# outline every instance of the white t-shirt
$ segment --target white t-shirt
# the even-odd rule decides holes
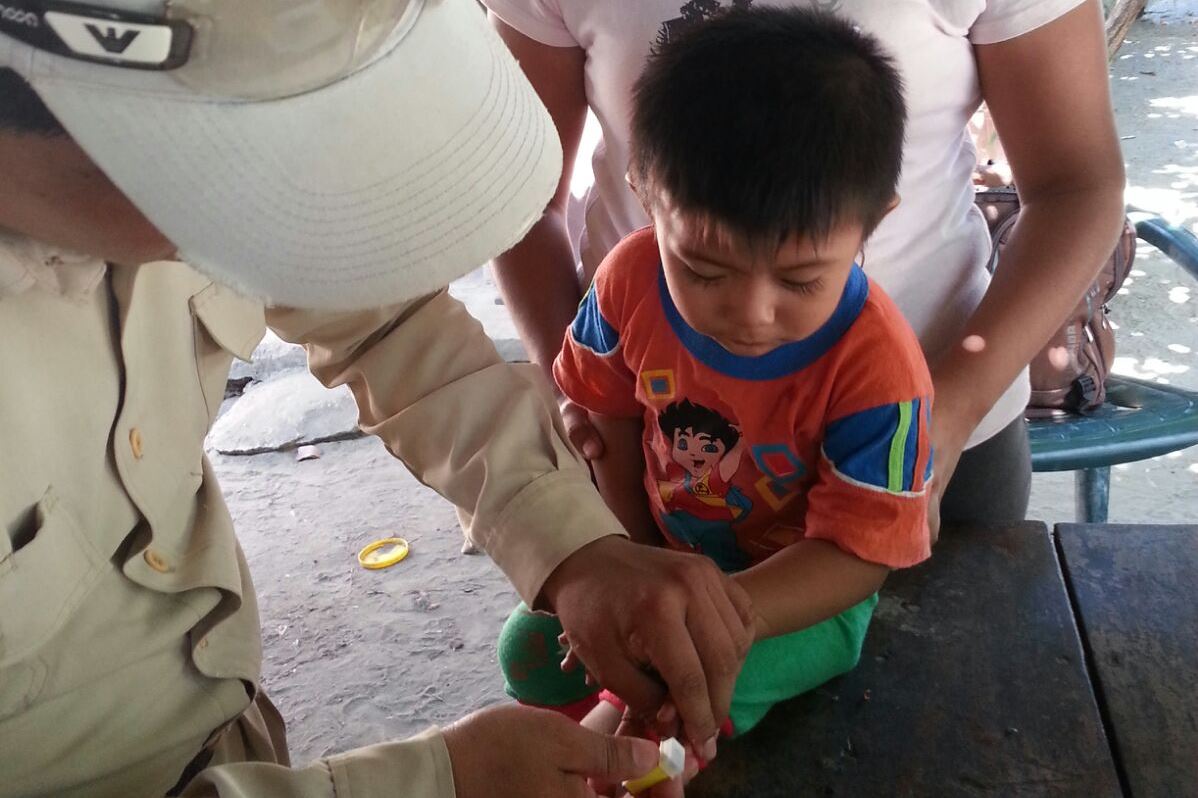
[[[1050,22],[1080,4],[1081,0],[796,0],[754,0],[759,5],[808,4],[843,15],[880,40],[894,56],[904,80],[909,117],[899,191],[901,203],[880,225],[865,246],[865,269],[899,305],[931,358],[950,345],[985,293],[989,280],[985,267],[990,241],[982,216],[974,209],[971,176],[977,159],[965,126],[981,101],[973,46],[1014,38]],[[581,260],[587,277],[621,237],[649,222],[625,180],[629,155],[631,89],[654,42],[687,22],[733,4],[730,0],[482,0],[495,14],[527,36],[550,46],[583,48],[586,52],[585,90],[603,135],[593,155],[594,184],[587,197]],[[1004,394],[971,437],[970,446],[986,440],[1020,415],[1029,397],[1026,372]]]

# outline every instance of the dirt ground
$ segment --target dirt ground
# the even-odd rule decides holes
[[[297,763],[355,746],[409,735],[504,698],[495,658],[495,636],[517,597],[487,558],[460,555],[461,539],[452,507],[418,483],[371,438],[320,444],[321,459],[297,462],[293,451],[244,456],[212,454],[261,595],[266,687],[288,719],[293,757]],[[1137,22],[1113,69],[1112,86],[1129,172],[1129,200],[1194,228],[1198,215],[1198,29],[1191,24],[1159,25]],[[1119,371],[1198,389],[1198,285],[1154,252],[1142,252],[1132,279],[1114,308],[1120,347]],[[1198,449],[1115,469],[1111,508],[1112,521],[1194,522],[1198,515],[1198,453]],[[1072,518],[1072,474],[1036,475],[1031,516],[1051,523]],[[412,543],[411,557],[391,570],[365,571],[356,564],[356,551],[375,537],[399,533]],[[493,315],[500,311],[485,277],[476,276],[465,285],[473,306]]]

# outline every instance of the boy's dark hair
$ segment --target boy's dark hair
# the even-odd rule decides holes
[[[0,67],[0,131],[36,134],[44,136],[55,136],[64,135],[65,131],[61,124],[29,84],[13,69]]]
[[[634,88],[631,176],[643,203],[652,208],[654,198],[664,191],[676,208],[755,241],[780,242],[793,233],[821,240],[840,222],[860,220],[868,234],[881,219],[893,198],[901,164],[906,115],[901,78],[891,59],[876,40],[830,13],[798,8],[735,8],[689,27],[654,52]]]
[[[690,429],[693,434],[704,433],[725,444],[725,451],[734,447],[740,438],[740,434],[729,421],[716,411],[701,405],[695,404],[686,399],[667,406],[658,417],[658,424],[665,437],[672,441],[675,431]]]

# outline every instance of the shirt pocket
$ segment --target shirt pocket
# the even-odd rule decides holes
[[[106,560],[97,550],[51,489],[39,501],[33,513],[34,531],[28,542],[0,561],[0,720],[21,711],[35,700],[44,683],[46,674],[42,654],[96,586]]]
[[[195,323],[195,357],[198,376],[210,422],[214,420],[224,398],[229,369],[234,357],[249,363],[254,350],[265,334],[264,309],[260,302],[246,298],[219,284],[213,283],[190,298],[189,303]]]

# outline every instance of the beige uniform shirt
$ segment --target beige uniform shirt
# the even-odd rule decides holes
[[[118,268],[56,252],[28,239],[0,238],[0,554],[0,795],[161,796],[173,787],[190,761],[228,726],[216,760],[261,756],[235,725],[257,693],[261,659],[259,620],[251,578],[202,443],[220,404],[232,358],[248,359],[269,324],[285,339],[307,344],[312,372],[327,385],[350,385],[360,406],[360,422],[416,475],[461,508],[472,537],[504,570],[526,601],[533,601],[550,571],[572,551],[618,529],[565,440],[552,398],[534,369],[503,364],[479,325],[446,293],[378,311],[333,315],[262,309],[177,262]],[[452,778],[445,743],[435,730],[412,741],[385,743],[322,760],[298,770],[264,763],[213,766],[194,781],[188,795],[287,796],[453,796]]]

